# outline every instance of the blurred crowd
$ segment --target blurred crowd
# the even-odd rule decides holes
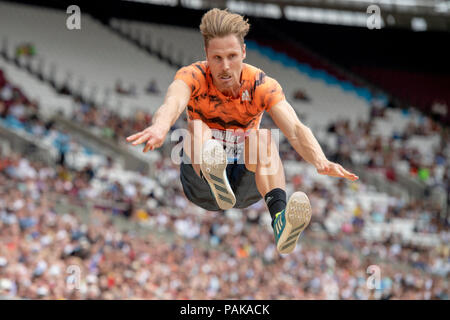
[[[135,210],[131,218],[146,226],[175,235],[173,241],[156,237],[152,232],[142,237],[133,232],[120,231],[110,220],[112,214],[93,209],[89,223],[83,223],[79,216],[72,213],[56,213],[55,198],[75,196],[73,190],[78,190],[77,196],[87,201],[91,174],[67,172],[77,179],[70,178],[64,168],[54,168],[31,162],[17,154],[7,156],[3,155],[0,169],[0,236],[2,245],[0,249],[0,296],[5,298],[58,299],[246,299],[448,299],[448,244],[429,250],[404,247],[398,239],[390,239],[385,243],[368,243],[358,236],[342,232],[335,236],[313,230],[312,225],[320,220],[320,214],[314,215],[315,219],[300,240],[299,247],[292,255],[282,256],[277,253],[264,204],[260,202],[243,211],[207,212],[196,207],[183,197],[179,185],[175,188],[165,187],[166,194],[146,195],[147,204]],[[380,266],[381,278],[376,291],[367,287],[367,267],[374,264]],[[165,180],[175,168],[168,160],[159,164],[166,174],[158,183],[165,184],[174,183],[177,177]],[[308,192],[313,206],[323,191],[317,188]],[[140,199],[137,192],[133,198],[138,204]],[[323,243],[334,244],[327,248]]]
[[[35,101],[31,101],[21,92],[20,88],[8,82],[1,69],[0,70],[0,117],[5,118],[9,116],[17,119],[21,121],[29,120],[33,114],[37,113],[38,109],[38,105]]]
[[[375,112],[368,121],[360,121],[352,126],[349,121],[336,121],[331,123],[328,128],[328,132],[336,135],[337,145],[332,148],[336,150],[332,156],[339,161],[362,164],[369,169],[384,171],[385,177],[391,181],[396,181],[398,174],[402,172],[421,181],[431,188],[438,186],[445,190],[450,191],[450,147],[450,132],[448,128],[439,124],[429,117],[425,117],[418,123],[410,120],[403,130],[394,130],[390,136],[382,136],[374,133],[375,119],[385,117],[383,112]],[[416,138],[421,139],[433,139],[438,138],[438,142],[431,149],[420,143],[415,144],[407,143]]]
[[[73,120],[84,125],[92,130],[97,130],[97,134],[103,138],[110,139],[118,143],[124,140],[124,138],[133,133],[144,130],[151,122],[151,114],[141,111],[137,111],[134,118],[126,118],[122,117],[117,113],[106,108],[101,108],[95,105],[77,99],[78,110],[74,113]]]
[[[291,255],[278,255],[270,223],[270,216],[263,200],[244,210],[229,210],[225,212],[209,212],[195,206],[184,197],[179,179],[179,168],[167,156],[154,163],[158,173],[154,179],[136,172],[130,179],[117,179],[121,170],[112,159],[102,166],[87,166],[77,169],[66,166],[64,162],[52,167],[32,161],[23,155],[1,151],[0,158],[0,298],[51,299],[449,299],[448,275],[450,270],[448,224],[438,219],[438,210],[433,204],[417,200],[410,202],[392,197],[387,207],[374,204],[367,208],[359,204],[349,204],[342,200],[370,192],[369,187],[360,182],[352,183],[334,178],[326,185],[317,180],[318,175],[308,169],[286,174],[288,191],[301,190],[308,194],[313,208],[313,220],[300,239],[298,247]],[[364,225],[369,222],[386,222],[394,218],[407,218],[416,220],[415,231],[440,235],[440,244],[432,249],[403,242],[401,236],[393,235],[379,241],[366,240],[363,236]],[[119,140],[145,128],[151,120],[150,114],[138,113],[134,119],[121,119],[114,113],[79,102],[83,108],[76,118],[86,124],[110,131],[103,136]],[[31,104],[10,95],[12,88],[0,87],[4,117],[12,117],[28,124],[34,119]],[[78,205],[94,202],[94,209],[89,212],[89,221],[84,221],[80,215],[56,205],[61,198]],[[144,236],[134,230],[125,232],[110,219],[118,216],[147,231]],[[377,265],[381,275],[375,289],[370,288],[367,267]],[[327,219],[334,214],[348,217],[334,233],[327,225]],[[283,158],[301,161],[285,140],[279,148]],[[156,231],[166,235],[161,238]]]

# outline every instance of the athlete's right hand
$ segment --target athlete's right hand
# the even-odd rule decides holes
[[[150,150],[153,150],[162,146],[165,140],[166,135],[170,129],[163,125],[155,123],[149,127],[142,131],[130,136],[126,138],[127,142],[132,142],[133,146],[143,143],[147,142],[143,150],[144,153]]]

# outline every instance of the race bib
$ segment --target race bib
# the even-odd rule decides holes
[[[223,145],[224,149],[227,154],[227,158],[229,163],[239,160],[244,154],[245,138],[249,134],[241,130],[233,130],[235,129],[226,130],[212,129],[212,135],[214,139],[220,141]]]

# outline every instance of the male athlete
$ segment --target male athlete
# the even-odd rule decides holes
[[[150,127],[127,138],[134,145],[145,143],[144,152],[160,147],[163,143],[167,134],[182,112],[187,108],[189,137],[183,140],[183,160],[180,166],[180,177],[186,197],[200,207],[213,211],[247,207],[264,198],[271,216],[277,248],[280,253],[292,253],[302,231],[307,227],[311,218],[311,207],[307,196],[302,192],[296,192],[286,201],[284,170],[275,144],[267,130],[259,129],[262,114],[266,111],[284,134],[297,153],[316,168],[319,174],[346,178],[353,181],[359,178],[345,169],[341,165],[328,161],[310,129],[301,123],[292,107],[286,100],[280,85],[261,70],[242,61],[247,57],[244,39],[249,30],[249,25],[241,15],[231,13],[225,10],[212,9],[203,16],[200,27],[205,46],[206,60],[180,69],[168,89],[164,102],[155,114]],[[238,138],[230,155],[223,143],[234,129],[233,137]]]

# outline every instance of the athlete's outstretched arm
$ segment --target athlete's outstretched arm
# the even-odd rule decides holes
[[[152,125],[142,131],[128,137],[126,138],[127,142],[132,142],[132,145],[138,145],[147,141],[146,145],[143,150],[144,153],[155,148],[159,148],[164,142],[167,134],[174,123],[185,109],[189,101],[191,93],[191,90],[185,82],[181,80],[174,80],[168,88],[164,102],[154,114],[152,120]]]
[[[271,108],[268,112],[278,127],[279,127],[298,154],[311,164],[315,166],[319,174],[345,178],[354,181],[358,179],[356,175],[346,170],[339,164],[329,161],[326,157],[316,138],[314,136],[311,130],[301,122],[291,105],[286,100],[282,100]]]

